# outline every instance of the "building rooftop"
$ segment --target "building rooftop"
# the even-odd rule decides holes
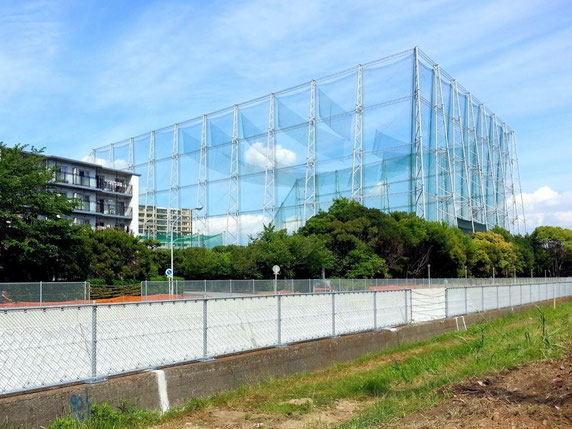
[[[47,154],[43,154],[47,159],[80,165],[88,167],[96,168],[107,172],[118,173],[122,174],[127,175],[141,176],[141,174],[132,171],[117,169],[105,166],[100,164],[88,162],[80,160]]]

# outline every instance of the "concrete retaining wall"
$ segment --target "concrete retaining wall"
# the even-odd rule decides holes
[[[424,340],[458,328],[458,324],[463,322],[460,317],[413,324],[385,330],[370,332],[289,345],[288,347],[259,350],[220,358],[209,362],[197,362],[164,368],[158,371],[149,371],[115,377],[95,384],[78,384],[15,395],[0,398],[0,427],[34,428],[45,425],[56,418],[72,414],[81,420],[88,416],[90,404],[104,402],[116,405],[125,400],[141,408],[159,410],[184,404],[190,397],[204,397],[270,378],[284,376],[305,371],[319,370],[335,363],[351,361],[365,354]],[[464,323],[468,327],[486,319],[490,319],[514,312],[521,312],[534,306],[527,305],[509,309],[496,310],[464,316]],[[564,298],[556,301],[565,301],[571,298]]]

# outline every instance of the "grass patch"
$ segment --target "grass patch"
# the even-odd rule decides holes
[[[463,332],[451,332],[427,341],[361,357],[353,362],[334,365],[324,370],[272,380],[238,389],[203,400],[193,400],[185,407],[163,415],[134,409],[115,410],[107,406],[86,422],[79,423],[70,418],[55,421],[52,428],[108,428],[139,427],[168,422],[216,407],[225,407],[247,411],[251,416],[257,413],[289,415],[311,413],[317,409],[333,406],[335,399],[349,399],[371,404],[350,421],[342,424],[342,428],[375,427],[434,405],[448,396],[446,385],[477,375],[506,368],[511,368],[535,360],[560,356],[571,343],[572,303],[563,303],[555,309],[544,307],[478,324]],[[290,404],[289,399],[310,398],[311,402],[301,405]],[[105,412],[109,417],[106,421]]]

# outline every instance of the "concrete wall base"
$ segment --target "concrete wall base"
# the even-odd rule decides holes
[[[106,403],[117,405],[124,401],[144,409],[164,411],[168,406],[181,406],[193,397],[202,398],[274,377],[280,377],[302,372],[323,369],[335,363],[350,361],[368,353],[373,353],[401,345],[422,341],[447,332],[461,329],[514,312],[519,313],[538,305],[553,305],[552,300],[541,303],[465,315],[463,320],[459,317],[412,324],[385,330],[348,335],[294,344],[288,346],[259,350],[218,358],[212,361],[191,363],[162,368],[162,371],[147,371],[114,377],[102,382],[90,384],[77,384],[0,397],[0,427],[31,428],[43,426],[60,417],[72,414],[80,420],[87,418],[92,403]],[[555,302],[568,301],[572,298],[561,298]]]

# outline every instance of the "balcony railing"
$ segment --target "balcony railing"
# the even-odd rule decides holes
[[[101,177],[95,177],[63,172],[56,172],[55,183],[66,183],[96,189],[128,195],[132,196],[132,186],[120,181],[107,180]]]
[[[105,203],[101,203],[93,201],[81,201],[79,205],[76,210],[80,210],[84,212],[99,214],[119,216],[132,217],[132,207],[126,207],[120,204]]]

